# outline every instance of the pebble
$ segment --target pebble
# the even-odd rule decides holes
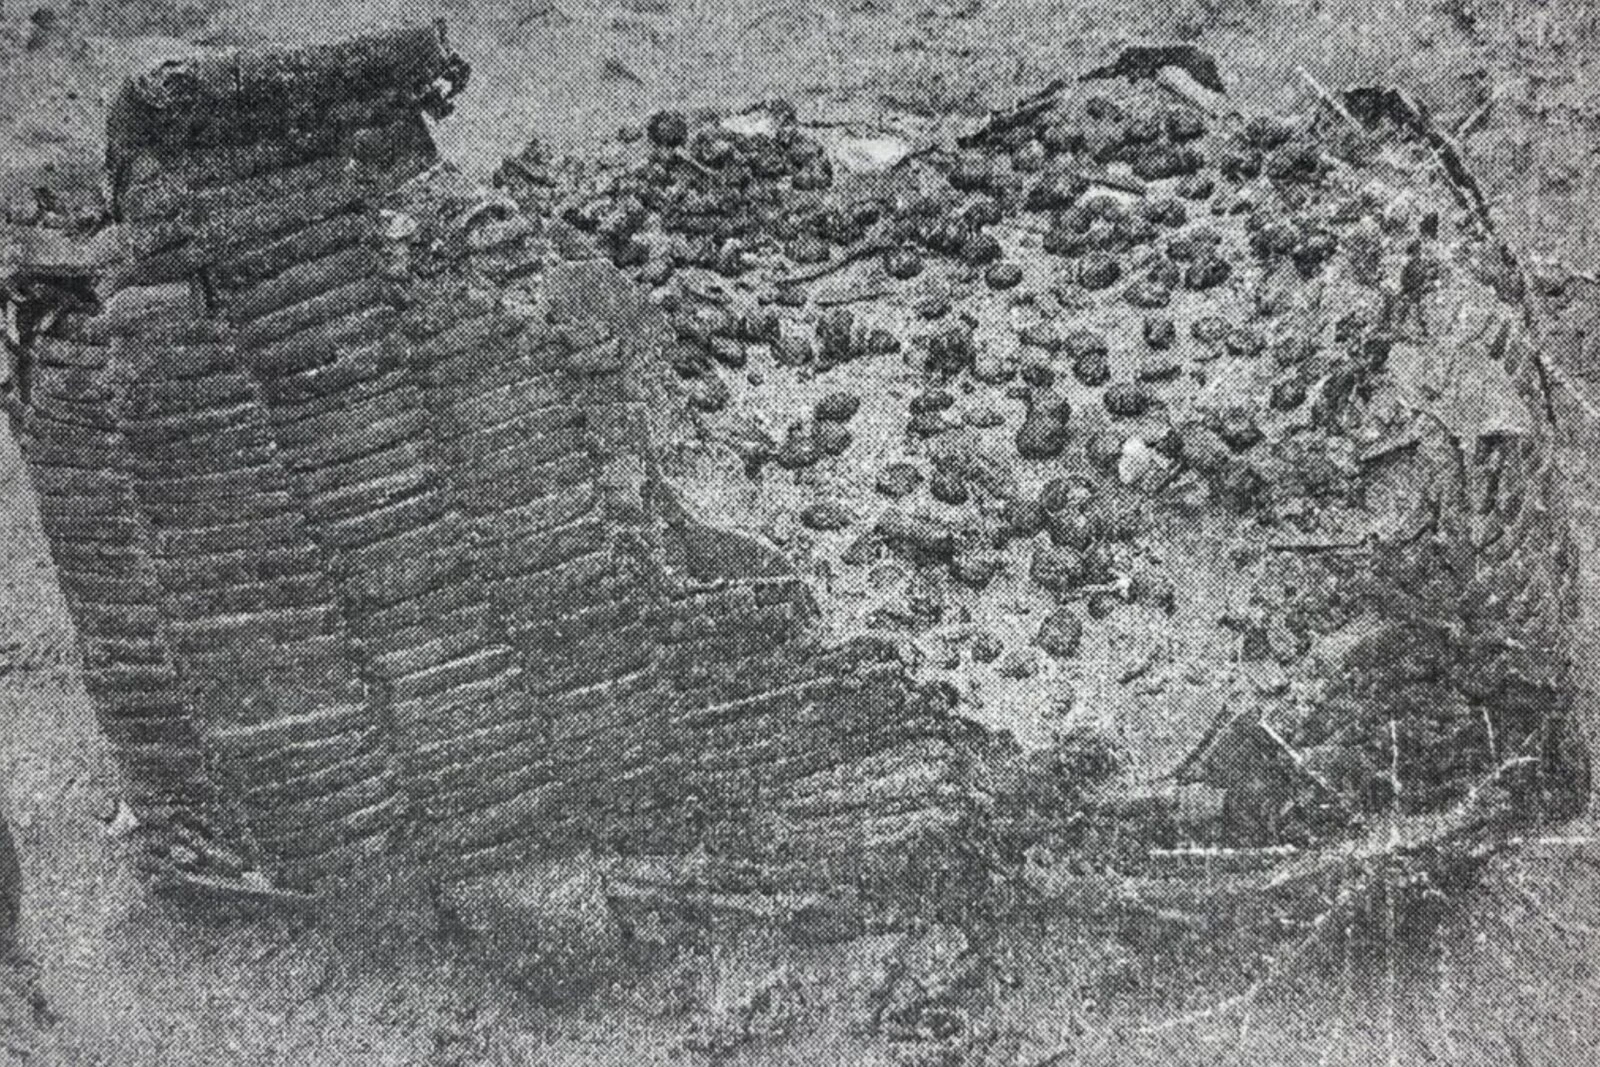
[[[877,532],[891,545],[927,558],[947,561],[953,556],[954,536],[950,526],[931,516],[921,513],[910,514],[891,507],[881,515],[877,524]]]
[[[890,276],[899,280],[908,280],[921,274],[924,268],[924,263],[921,255],[913,249],[901,248],[886,252],[884,258],[884,269]]]
[[[835,500],[825,500],[812,503],[801,511],[799,517],[802,524],[811,529],[819,531],[832,531],[842,529],[851,524],[853,517],[845,506]]]
[[[838,422],[821,422],[813,425],[812,434],[818,449],[823,455],[836,456],[843,454],[849,447],[854,439],[851,432]]]
[[[1103,427],[1089,437],[1085,444],[1085,454],[1092,466],[1104,470],[1113,469],[1120,458],[1124,442],[1127,436],[1126,432],[1110,427]]]
[[[773,455],[773,460],[784,469],[793,470],[815,465],[822,458],[822,453],[812,432],[806,427],[797,425],[790,428],[783,441]]]
[[[1230,458],[1227,445],[1213,429],[1198,423],[1191,423],[1179,428],[1179,438],[1181,443],[1180,454],[1186,464],[1202,474],[1213,475],[1219,472]]]
[[[820,422],[847,422],[856,414],[860,407],[861,402],[859,397],[852,393],[840,391],[829,394],[818,400],[814,407],[814,418]]]
[[[958,506],[967,502],[970,494],[966,481],[953,471],[941,469],[935,471],[930,481],[929,487],[930,495],[935,499],[948,505]]]
[[[1092,290],[1102,290],[1116,283],[1122,275],[1121,267],[1116,258],[1105,252],[1092,252],[1081,260],[1077,266],[1076,281],[1086,289]]]
[[[1166,350],[1151,350],[1142,354],[1135,376],[1142,382],[1156,382],[1169,380],[1177,376],[1181,369],[1181,364],[1175,354]]]
[[[1005,654],[997,671],[1005,678],[1020,680],[1032,677],[1038,673],[1037,659],[1032,649],[1015,649]]]
[[[997,239],[991,234],[980,232],[969,236],[962,242],[961,255],[966,262],[974,266],[986,266],[999,260],[1003,251]]]
[[[666,148],[676,148],[682,146],[688,139],[688,124],[684,115],[680,112],[669,110],[662,110],[649,117],[645,132],[653,144]]]
[[[1033,643],[1050,656],[1060,659],[1070,658],[1078,652],[1083,634],[1083,624],[1071,610],[1063,606],[1056,609],[1042,623]]]
[[[1176,341],[1176,327],[1173,320],[1166,316],[1147,316],[1143,324],[1143,336],[1146,343],[1151,349],[1162,350],[1172,347]]]
[[[1124,443],[1117,465],[1118,478],[1126,486],[1145,486],[1164,475],[1170,464],[1165,456],[1148,444],[1140,436],[1131,436]]]
[[[952,407],[955,402],[955,397],[947,390],[939,388],[933,388],[912,397],[909,406],[912,413],[917,414],[933,412],[942,412]]]
[[[1234,451],[1245,451],[1262,440],[1264,436],[1251,412],[1244,408],[1236,407],[1223,412],[1217,417],[1214,428],[1218,436]]]
[[[1034,583],[1054,593],[1062,594],[1078,587],[1083,583],[1085,571],[1085,561],[1082,553],[1077,548],[1052,544],[1036,547],[1030,566],[1030,576]]]
[[[876,488],[879,493],[894,499],[903,498],[915,490],[924,479],[920,470],[912,464],[904,462],[897,462],[889,465],[880,472],[876,481]]]
[[[811,233],[804,233],[789,241],[784,252],[790,260],[797,264],[808,265],[826,263],[831,257],[831,246],[823,238]],[[797,288],[791,285],[786,288]]]
[[[1175,191],[1177,195],[1187,200],[1198,201],[1206,200],[1213,194],[1215,187],[1214,181],[1208,176],[1201,174],[1190,174],[1180,179]]]
[[[1021,282],[1023,275],[1022,269],[1019,265],[1009,262],[998,262],[989,267],[985,275],[985,280],[990,289],[997,291],[1003,291],[1013,289]]]
[[[711,339],[708,350],[713,358],[723,365],[732,369],[744,368],[748,360],[748,354],[744,343],[733,338],[719,336]]]
[[[1124,418],[1136,417],[1145,413],[1157,399],[1147,384],[1140,382],[1116,382],[1107,387],[1102,396],[1102,401],[1106,409],[1113,417]]]
[[[1000,513],[1004,533],[1010,537],[1022,539],[1030,538],[1044,529],[1049,519],[1048,513],[1038,502],[1021,499],[1014,499],[1006,502]]]

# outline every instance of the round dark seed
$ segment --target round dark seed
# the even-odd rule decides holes
[[[990,266],[986,272],[985,277],[986,282],[990,289],[997,291],[1002,291],[1014,288],[1021,282],[1023,275],[1022,268],[1017,264],[1009,262],[999,262]]]
[[[898,462],[889,465],[882,470],[876,480],[876,488],[879,493],[897,500],[909,494],[924,480],[921,472],[912,463]]]
[[[688,125],[685,117],[680,111],[664,110],[655,113],[648,121],[646,132],[652,143],[665,148],[677,148],[686,142],[688,135]]]
[[[1203,119],[1192,111],[1179,108],[1170,108],[1164,116],[1164,125],[1167,136],[1171,141],[1180,142],[1194,140],[1204,135],[1206,128]]]
[[[909,406],[912,413],[917,414],[928,412],[941,412],[947,410],[955,404],[955,397],[948,390],[935,388],[924,391],[911,399]]]
[[[814,417],[820,422],[846,422],[854,416],[860,407],[860,398],[853,393],[843,392],[835,392],[821,398],[814,407]]]
[[[1152,316],[1145,318],[1143,326],[1143,334],[1146,344],[1153,349],[1162,350],[1170,348],[1176,341],[1176,326],[1171,318],[1163,316]]]
[[[1128,418],[1140,416],[1150,409],[1155,398],[1149,387],[1141,383],[1119,382],[1107,387],[1102,397],[1105,408],[1113,417]]]
[[[1077,281],[1085,288],[1091,290],[1099,290],[1107,288],[1120,279],[1122,273],[1120,265],[1115,257],[1103,252],[1093,252],[1083,258],[1077,269]]]
[[[890,276],[900,280],[907,280],[915,277],[922,272],[924,265],[921,255],[908,247],[886,251],[884,258],[884,269]]]
[[[929,492],[937,501],[954,506],[961,505],[968,501],[970,493],[965,480],[953,472],[946,470],[937,470],[929,482]]]

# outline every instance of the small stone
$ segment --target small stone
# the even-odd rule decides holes
[[[749,359],[745,344],[737,339],[719,336],[711,339],[708,349],[712,357],[719,363],[731,369],[742,369]]]
[[[688,139],[688,122],[681,112],[670,110],[655,112],[648,120],[646,132],[652,143],[664,148],[676,148],[682,146]]]
[[[1077,268],[1076,279],[1084,288],[1092,291],[1105,289],[1117,282],[1122,274],[1121,267],[1116,258],[1105,252],[1092,252],[1080,261]]]
[[[1036,547],[1030,566],[1030,578],[1039,586],[1057,594],[1065,593],[1080,586],[1084,581],[1085,563],[1083,555],[1076,547],[1051,545]]]
[[[1147,316],[1143,324],[1143,335],[1146,343],[1151,349],[1162,350],[1170,348],[1176,341],[1176,325],[1170,317],[1162,316]]]
[[[1187,210],[1181,200],[1167,197],[1145,202],[1142,208],[1142,217],[1152,223],[1170,228],[1182,227],[1188,220]]]
[[[970,235],[962,242],[961,256],[968,263],[974,266],[986,266],[999,260],[1003,251],[998,241],[993,235],[981,232]]]
[[[1171,292],[1168,287],[1150,279],[1133,282],[1124,292],[1124,299],[1133,306],[1146,309],[1153,309],[1167,306],[1171,300]]]
[[[941,286],[925,288],[917,297],[913,308],[920,317],[929,320],[941,318],[951,310],[950,294]]]
[[[820,422],[813,426],[812,434],[818,449],[823,455],[838,456],[844,453],[849,447],[853,440],[851,432],[838,422]]]
[[[867,332],[865,339],[865,350],[868,354],[885,355],[897,353],[901,347],[899,339],[892,331],[882,328],[874,328]]]
[[[1005,654],[997,671],[1005,678],[1020,680],[1032,677],[1038,673],[1037,657],[1031,649],[1015,649]]]
[[[1243,408],[1232,408],[1221,414],[1217,419],[1214,427],[1218,436],[1234,451],[1243,451],[1249,449],[1262,440],[1264,436],[1251,413]]]
[[[883,261],[885,270],[891,277],[901,280],[908,280],[922,273],[924,266],[922,257],[915,249],[899,248],[886,252]]]
[[[1086,606],[1090,619],[1101,620],[1109,616],[1118,604],[1118,598],[1114,593],[1104,590],[1099,590],[1089,595],[1087,599]]]
[[[779,365],[791,367],[800,367],[808,365],[815,360],[815,350],[810,340],[802,337],[783,336],[771,346],[774,359]]]
[[[1121,456],[1124,443],[1127,437],[1127,431],[1111,427],[1102,427],[1088,438],[1085,444],[1085,455],[1092,466],[1104,470],[1113,470]]]
[[[1097,493],[1083,504],[1082,515],[1090,541],[1106,543],[1132,541],[1143,533],[1146,522],[1145,511],[1140,497],[1136,492],[1118,485],[1112,485]],[[1119,448],[1119,460],[1123,451]]]
[[[1203,474],[1211,475],[1220,471],[1230,458],[1226,444],[1217,433],[1208,427],[1197,423],[1191,423],[1178,430],[1181,443],[1180,455],[1187,465]]]
[[[991,631],[987,630],[981,630],[973,635],[971,642],[971,654],[974,661],[983,664],[990,664],[998,660],[1004,651],[1004,645],[1000,638]]]
[[[957,554],[950,564],[950,574],[959,581],[969,586],[980,589],[986,587],[1003,565],[1003,560],[999,553],[991,550],[975,549],[964,549]],[[959,666],[958,662],[950,666]]]
[[[842,391],[829,394],[818,400],[814,407],[814,418],[821,422],[836,422],[841,423],[849,421],[860,408],[860,398],[852,393]]]
[[[1131,418],[1144,414],[1152,405],[1156,399],[1149,386],[1141,382],[1116,382],[1107,387],[1102,396],[1102,401],[1108,413],[1117,418]]]
[[[1257,332],[1246,327],[1239,327],[1229,330],[1223,340],[1224,347],[1231,355],[1243,357],[1253,357],[1258,355],[1265,349],[1265,342]]]
[[[1083,628],[1082,622],[1067,607],[1059,607],[1042,623],[1033,643],[1050,656],[1060,659],[1070,658],[1076,654],[1081,643]]]
[[[822,458],[822,453],[813,434],[809,429],[799,425],[791,427],[772,458],[781,468],[795,470],[815,465]]]
[[[907,423],[907,431],[915,436],[925,438],[931,438],[949,431],[955,425],[944,417],[940,411],[926,411],[913,414]]]
[[[878,492],[893,499],[900,499],[910,494],[922,483],[923,476],[919,469],[910,463],[900,462],[888,465],[880,473],[876,481],[876,488]]]
[[[1165,474],[1170,464],[1166,457],[1138,436],[1131,436],[1125,440],[1117,465],[1118,478],[1124,485],[1133,486],[1147,485]]]
[[[1148,351],[1142,354],[1136,373],[1137,379],[1142,382],[1153,382],[1168,381],[1176,377],[1181,370],[1181,363],[1171,351]]]
[[[955,397],[947,390],[933,387],[911,398],[909,406],[912,413],[917,414],[946,411],[954,405]]]
[[[1071,207],[1088,188],[1088,181],[1074,171],[1042,175],[1029,191],[1025,203],[1030,210],[1041,211],[1058,211]]]
[[[840,502],[832,500],[825,500],[810,504],[801,511],[799,516],[801,523],[812,530],[823,531],[833,531],[845,528],[854,520],[851,514]]]
[[[1018,454],[1025,460],[1047,460],[1059,456],[1065,448],[1068,434],[1066,426],[1060,419],[1031,411],[1017,432],[1015,441]]]
[[[970,493],[965,480],[952,471],[940,469],[934,472],[929,485],[930,495],[942,503],[954,506],[958,506],[968,501]]]
[[[1108,381],[1110,376],[1109,358],[1107,352],[1090,350],[1082,353],[1074,358],[1072,365],[1074,375],[1082,385],[1093,387],[1101,385]]]
[[[1175,107],[1168,109],[1164,116],[1164,127],[1167,137],[1174,142],[1183,142],[1196,139],[1204,135],[1206,128],[1203,118],[1193,111],[1185,108]]]
[[[1030,360],[1021,367],[1021,377],[1026,384],[1036,388],[1047,389],[1054,385],[1056,378],[1054,370],[1047,363],[1037,360]]]
[[[640,269],[638,275],[640,282],[648,286],[657,287],[665,284],[671,277],[675,270],[675,265],[670,258],[648,259]]]
[[[885,541],[898,548],[930,559],[947,561],[953,556],[954,536],[949,525],[927,514],[909,514],[891,507],[878,520],[877,531]]]
[[[985,274],[985,280],[990,289],[997,291],[1004,291],[1014,288],[1021,282],[1023,275],[1021,267],[1015,263],[1007,262],[998,262],[990,266]]]

